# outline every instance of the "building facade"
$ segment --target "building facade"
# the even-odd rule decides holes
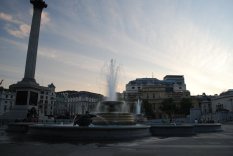
[[[55,108],[57,117],[58,116],[73,116],[77,114],[84,114],[87,112],[85,111],[91,112],[95,112],[96,106],[97,108],[98,103],[102,101],[104,97],[103,96],[103,95],[85,91],[63,91],[61,92],[57,92],[56,108]]]
[[[13,107],[15,103],[16,92],[15,94],[15,92],[8,89],[6,89],[2,87],[0,87],[0,115],[4,115],[3,114],[10,111]]]
[[[135,80],[129,82],[126,86],[126,91],[124,92],[124,96],[125,100],[128,104],[130,106],[130,110],[131,112],[135,112],[135,105],[138,100],[142,101],[142,105],[143,105],[143,101],[147,101],[147,103],[151,106],[156,117],[156,118],[160,118],[162,113],[161,113],[160,109],[159,109],[163,100],[168,98],[172,98],[178,101],[183,98],[191,97],[190,96],[190,92],[186,90],[186,83],[185,85],[184,77],[180,75],[166,75],[163,80],[159,80],[155,78],[139,78]]]
[[[227,91],[220,94],[220,95],[213,98],[212,99],[212,107],[213,113],[219,112],[220,111],[233,112],[233,89],[231,89]]]
[[[49,87],[41,87],[41,90],[38,97],[39,97],[38,100],[38,109],[37,107],[39,118],[41,118],[41,119],[54,116],[54,110],[56,98],[55,87],[53,83],[52,83],[47,86]]]

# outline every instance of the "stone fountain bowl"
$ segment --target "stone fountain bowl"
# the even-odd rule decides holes
[[[100,112],[96,114],[98,116],[95,118],[93,118],[93,124],[96,125],[135,125],[135,118],[133,114],[129,113],[127,113],[125,103],[121,101],[104,101],[102,102],[101,103],[99,109]]]
[[[97,113],[97,116],[99,117],[93,118],[93,124],[96,125],[134,125],[136,124],[134,115],[130,113],[111,112],[107,113]]]

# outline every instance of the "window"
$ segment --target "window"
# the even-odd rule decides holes
[[[219,111],[223,109],[223,104],[220,104],[216,105],[216,111]]]

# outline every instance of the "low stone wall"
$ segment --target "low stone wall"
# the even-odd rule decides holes
[[[72,126],[70,123],[69,125],[65,124],[64,125],[60,124],[46,124],[24,123],[10,123],[5,131],[10,132],[26,133],[30,136],[35,137],[57,139],[80,140],[124,140],[142,138],[140,137],[155,136],[167,137],[176,136],[180,136],[182,137],[195,135],[197,133],[201,133],[218,132],[222,131],[221,124],[217,123],[209,124],[211,123],[205,124],[183,125],[142,125],[138,126],[130,125],[123,126],[119,125],[102,126],[86,127]]]
[[[194,131],[198,133],[203,133],[214,132],[218,132],[222,131],[222,128],[220,123],[211,123],[213,124],[209,123],[207,124],[195,124],[194,127]]]
[[[150,136],[149,128],[151,127],[147,126],[102,126],[88,127],[70,126],[62,125],[64,126],[54,125],[33,125],[28,128],[30,129],[29,130],[28,135],[35,138],[44,139],[68,140],[71,141],[71,140],[80,141],[92,141],[121,140],[137,139],[139,138],[146,137]]]
[[[192,125],[151,125],[150,131],[152,136],[162,136],[166,137],[173,136],[191,136],[196,134],[194,130],[194,126]]]
[[[9,123],[6,130],[8,132],[13,132],[24,133],[28,132],[29,126],[34,124],[36,123]]]

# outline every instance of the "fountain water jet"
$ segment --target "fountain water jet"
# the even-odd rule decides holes
[[[125,102],[119,101],[116,100],[116,92],[117,82],[118,78],[119,66],[116,66],[116,63],[112,58],[108,67],[108,72],[106,76],[107,80],[107,89],[108,93],[107,101],[104,101],[98,104],[97,109],[97,115],[100,116],[108,121],[108,125],[135,125],[135,119],[133,114],[129,113],[128,112],[128,107]],[[98,118],[96,118],[93,120],[93,124],[96,125],[106,125],[106,122],[104,122]]]
[[[141,102],[139,98],[136,103],[135,113],[136,115],[140,115],[141,113]]]
[[[116,101],[116,90],[118,78],[119,66],[116,66],[116,61],[115,61],[112,59],[111,58],[110,64],[108,70],[109,70],[106,76],[107,82],[107,92],[108,90],[107,94],[108,93],[107,97],[107,101]]]

